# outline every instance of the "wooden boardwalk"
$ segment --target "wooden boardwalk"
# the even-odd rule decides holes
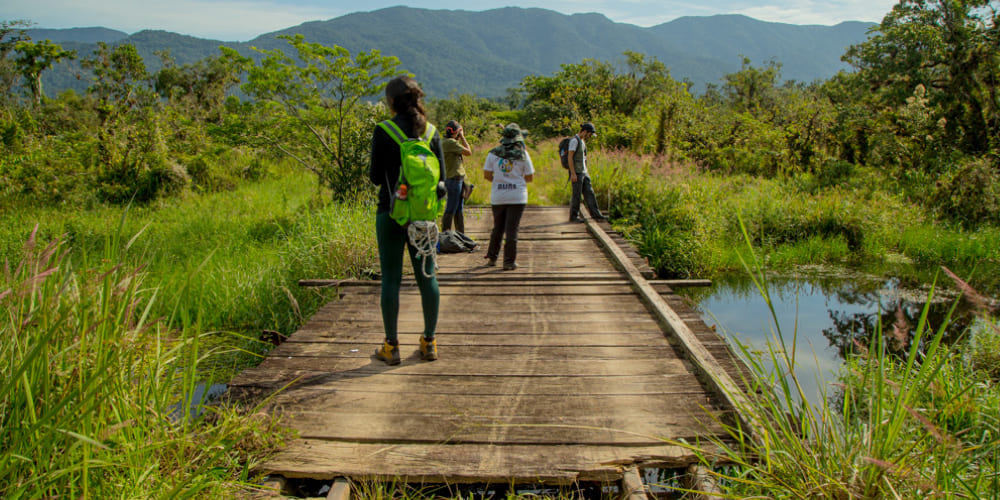
[[[669,442],[724,432],[714,418],[732,419],[731,396],[720,393],[720,380],[731,385],[741,365],[733,360],[726,343],[662,283],[646,281],[651,275],[640,259],[606,223],[568,224],[566,207],[529,207],[521,224],[517,271],[483,266],[492,218],[487,207],[467,209],[467,233],[483,245],[476,253],[440,255],[439,361],[423,363],[416,354],[423,325],[418,291],[411,279],[404,279],[399,323],[402,364],[390,368],[371,356],[383,339],[377,282],[340,287],[340,299],[326,305],[256,367],[243,372],[230,383],[231,395],[254,399],[277,394],[268,406],[300,434],[262,468],[264,472],[289,478],[399,478],[412,483],[496,483],[569,484],[580,481],[616,481],[630,467],[682,468],[696,461],[689,450]],[[640,292],[652,288],[671,307],[666,320]],[[615,254],[627,263],[615,263]]]

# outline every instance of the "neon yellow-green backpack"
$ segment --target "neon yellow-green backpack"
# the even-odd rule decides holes
[[[431,150],[430,143],[436,129],[432,124],[428,123],[423,138],[408,138],[398,126],[390,120],[378,123],[399,146],[401,154],[401,163],[400,176],[393,192],[390,216],[401,225],[414,221],[435,221],[443,214],[445,206],[443,193],[439,193],[440,165],[438,158]]]

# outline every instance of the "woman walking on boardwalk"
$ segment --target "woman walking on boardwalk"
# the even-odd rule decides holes
[[[521,129],[516,123],[509,123],[502,131],[500,145],[489,152],[484,165],[484,178],[492,183],[491,194],[491,203],[494,223],[486,256],[488,266],[495,266],[498,258],[502,240],[507,239],[503,245],[503,270],[513,270],[517,268],[517,242],[520,221],[527,203],[527,184],[533,180],[534,168],[524,142],[524,137],[529,131]]]
[[[390,204],[393,189],[400,173],[401,163],[400,147],[381,126],[376,126],[373,133],[369,177],[371,182],[379,186],[379,192],[375,224],[381,271],[381,310],[385,332],[385,341],[375,354],[376,358],[390,365],[400,364],[400,358],[397,328],[404,248],[408,250],[421,296],[424,324],[424,330],[420,342],[420,355],[423,360],[432,361],[438,358],[435,334],[440,299],[438,283],[433,272],[429,277],[419,268],[429,264],[433,270],[433,255],[418,258],[416,249],[408,240],[407,231],[390,216]],[[416,81],[408,76],[395,78],[387,84],[385,91],[388,106],[395,114],[391,119],[408,138],[423,137],[429,126],[422,100],[424,94]],[[441,166],[440,178],[444,178],[444,163],[440,136],[435,132],[430,145]]]

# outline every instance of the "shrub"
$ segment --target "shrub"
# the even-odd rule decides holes
[[[1000,224],[1000,172],[1000,168],[990,158],[978,158],[969,161],[951,176],[940,181],[934,194],[933,204],[942,215],[968,228],[972,228],[982,223]]]
[[[155,116],[151,116],[144,120],[138,120],[134,123],[120,123],[101,131],[98,148],[99,173],[96,178],[98,195],[102,200],[113,203],[126,203],[132,201],[143,203],[151,201],[163,194],[176,193],[185,186],[186,177],[179,169],[173,168],[168,164],[166,146],[159,122]]]
[[[828,158],[817,167],[815,173],[815,177],[817,185],[822,188],[829,187],[841,184],[849,180],[855,172],[855,165],[847,161],[833,158]]]
[[[684,202],[683,194],[680,188],[662,185],[658,182],[652,182],[648,172],[634,174],[624,174],[615,185],[615,202],[610,208],[610,217],[625,220],[624,235],[635,242],[640,253],[648,258],[651,265],[660,276],[687,278],[698,275],[704,269],[705,255],[701,241],[695,236],[697,221],[692,206]]]

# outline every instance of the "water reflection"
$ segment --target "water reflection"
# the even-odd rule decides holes
[[[222,384],[214,383],[210,385],[202,382],[197,385],[187,401],[179,401],[170,407],[170,411],[171,417],[176,420],[183,418],[193,418],[201,415],[205,405],[218,401],[228,388],[227,384]]]
[[[910,283],[843,269],[819,268],[803,268],[792,274],[768,275],[767,288],[784,341],[790,354],[794,351],[796,366],[795,372],[809,401],[817,404],[822,397],[821,388],[836,381],[836,374],[846,355],[856,350],[858,345],[866,345],[879,324],[890,348],[901,355],[907,351],[925,305],[931,297],[927,323],[933,330],[942,326],[957,297],[956,293],[940,289],[932,291],[929,285]],[[757,352],[767,353],[767,341],[777,344],[774,320],[761,293],[748,277],[740,275],[714,279],[712,287],[681,289],[676,293],[692,298],[705,322]],[[947,329],[946,341],[952,339],[963,331],[971,317],[960,303]]]

